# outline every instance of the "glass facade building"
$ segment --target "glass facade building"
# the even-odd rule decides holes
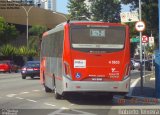
[[[56,0],[15,0],[13,1],[18,1],[29,4],[34,4],[35,6],[43,8],[47,10],[56,11]],[[13,0],[9,0],[7,1],[11,1]]]

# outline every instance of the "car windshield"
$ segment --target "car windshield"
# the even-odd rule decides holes
[[[40,63],[27,63],[26,66],[31,67],[40,67]]]
[[[0,64],[5,64],[10,62],[4,61],[0,61]]]

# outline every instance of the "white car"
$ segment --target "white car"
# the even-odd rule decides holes
[[[132,69],[135,70],[133,69],[138,69],[138,71],[140,67],[140,63],[139,62],[132,59],[131,58],[132,67],[133,65]]]

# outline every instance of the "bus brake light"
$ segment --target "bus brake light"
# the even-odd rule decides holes
[[[130,66],[131,65],[127,64],[125,70],[124,78],[122,79],[127,79],[125,78],[129,77],[130,71]]]
[[[71,72],[70,67],[68,63],[64,63],[64,67],[65,73],[70,79],[71,77]]]

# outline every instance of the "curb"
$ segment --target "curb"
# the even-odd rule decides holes
[[[123,96],[115,95],[113,98],[115,103],[117,104],[124,105],[160,105],[160,99],[156,98],[147,97],[135,96],[128,96],[130,95]]]
[[[137,84],[141,79],[140,77],[138,78],[131,84],[130,91],[128,94],[128,95],[132,95],[134,89]],[[146,77],[151,76],[155,73],[150,73],[152,74],[148,74],[143,76],[144,82],[146,81]],[[150,77],[149,80],[152,80],[150,79],[154,77]]]

